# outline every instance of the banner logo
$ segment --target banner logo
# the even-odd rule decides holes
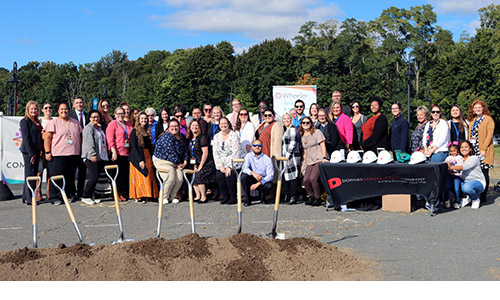
[[[333,189],[341,185],[342,183],[341,179],[337,177],[336,178],[332,178],[328,180],[328,184],[330,189]]]
[[[16,133],[14,138],[12,139],[15,143],[16,147],[19,147],[19,150],[21,150],[22,144],[22,139],[21,130],[19,127],[19,132]]]

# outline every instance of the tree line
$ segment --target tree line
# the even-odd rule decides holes
[[[318,89],[318,103],[323,107],[329,105],[333,90],[340,90],[347,101],[357,100],[361,102],[363,113],[369,114],[369,98],[376,95],[385,100],[383,111],[389,114],[391,102],[402,102],[404,117],[407,109],[407,72],[409,66],[416,75],[410,78],[411,96],[411,124],[416,123],[414,110],[420,105],[439,104],[445,112],[456,102],[466,111],[474,99],[481,99],[487,103],[494,119],[500,115],[500,5],[492,5],[479,9],[480,25],[474,36],[464,32],[456,43],[451,32],[436,25],[437,16],[431,5],[414,6],[409,9],[393,7],[385,9],[377,19],[366,22],[351,18],[344,21],[328,20],[323,23],[307,21],[292,40],[281,38],[266,40],[237,55],[229,42],[172,51],[157,50],[149,52],[136,60],[130,60],[125,52],[114,50],[96,62],[76,66],[72,62],[61,64],[32,61],[18,69],[19,115],[23,115],[25,104],[30,100],[55,103],[62,100],[69,101],[80,94],[89,105],[93,98],[106,98],[114,108],[124,100],[133,108],[164,107],[171,109],[179,102],[190,108],[195,102],[219,105],[228,113],[230,109],[229,99],[240,98],[244,107],[256,112],[258,103],[261,99],[272,103],[272,86],[277,85],[314,84]],[[11,86],[7,82],[11,75],[9,70],[0,67],[0,109],[5,112]]]

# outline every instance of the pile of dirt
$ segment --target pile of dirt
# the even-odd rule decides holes
[[[284,240],[265,239],[251,234],[240,234],[229,237],[217,238],[202,238],[194,233],[174,240],[151,239],[114,245],[105,245],[91,246],[78,244],[67,248],[63,243],[56,248],[34,249],[25,248],[0,253],[0,281],[19,280],[27,281],[64,280],[81,280],[100,281],[104,280],[121,281],[125,280],[136,281],[170,280],[175,281],[258,281],[281,280],[301,281],[312,280],[372,280],[379,279],[373,269],[373,264],[330,245],[306,238],[295,238]]]

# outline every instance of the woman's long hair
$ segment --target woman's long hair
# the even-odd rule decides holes
[[[479,100],[475,100],[471,105],[468,111],[468,116],[467,118],[469,122],[473,121],[475,117],[475,112],[474,114],[473,107],[478,103],[482,105],[483,109],[483,115],[487,115],[491,117],[491,114],[486,103],[481,100],[477,99]]]
[[[306,119],[308,119],[310,123],[310,129],[308,131],[311,135],[314,134],[315,130],[315,128],[311,118],[309,116],[305,116],[302,120],[301,123]],[[304,135],[305,130],[303,129],[302,124],[299,127],[300,136],[303,137]]]
[[[451,106],[450,111],[450,119],[452,123],[453,121],[451,114],[451,110],[453,107],[457,107],[458,108],[460,112],[459,119],[459,128],[458,126],[459,131],[463,131],[464,129],[468,127],[464,116],[461,107],[457,104],[455,104]]]
[[[104,112],[102,105],[103,105],[103,102],[107,102],[108,104],[108,108],[111,109],[109,101],[104,99],[101,99],[98,104],[98,111],[100,114],[101,118],[101,122],[103,122],[106,124],[107,124],[112,121],[113,121],[113,117],[109,114],[109,109],[108,112]]]
[[[148,124],[147,122],[145,126],[141,126],[140,122],[139,121],[141,115],[145,115],[147,119],[147,115],[144,111],[140,111],[135,120],[135,124],[136,134],[138,139],[138,143],[140,147],[145,147],[144,138],[145,133],[150,139],[152,142],[152,135]]]
[[[30,119],[29,111],[29,107],[32,105],[36,105],[37,109],[37,114],[35,118],[35,122],[36,120],[39,124],[40,122],[40,109],[38,103],[34,101],[29,101],[26,105],[25,112],[25,116],[24,114],[25,119]]]

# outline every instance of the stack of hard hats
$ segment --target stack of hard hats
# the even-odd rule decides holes
[[[425,155],[421,152],[419,151],[415,151],[411,156],[409,164],[413,165],[414,164],[418,164],[426,161],[427,160]]]
[[[345,160],[344,155],[341,151],[337,150],[332,153],[330,161],[332,163],[338,163]]]
[[[372,151],[368,151],[364,153],[363,158],[363,164],[367,164],[372,163],[376,161],[377,161],[377,155]]]
[[[383,150],[379,152],[377,160],[377,164],[385,164],[389,163],[393,161],[393,158],[389,151],[385,150]]]

